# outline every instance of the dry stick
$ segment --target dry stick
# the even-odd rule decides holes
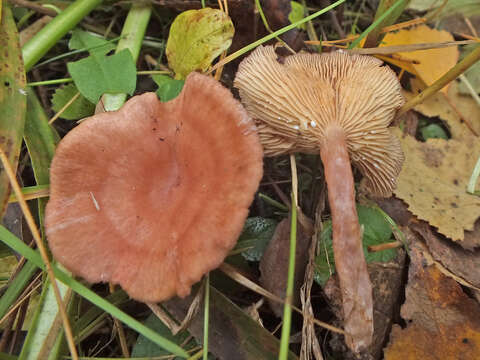
[[[385,243],[377,245],[368,246],[369,253],[370,252],[376,252],[391,249],[403,246],[403,244],[399,241],[395,241],[393,242]]]
[[[37,12],[43,14],[53,17],[57,16],[57,12],[53,10],[38,4],[29,1],[23,0],[11,0],[9,1],[19,7],[21,7],[28,8]]]
[[[462,60],[458,63],[452,68],[444,75],[430,86],[404,104],[397,114],[397,117],[400,116],[435,94],[445,86],[455,79],[461,74],[463,73],[480,59],[480,44]]]
[[[121,323],[118,319],[114,317],[113,319],[114,321],[114,325],[117,330],[118,336],[123,357],[128,358],[130,357],[129,351],[127,343],[124,329]],[[109,291],[111,295],[115,290],[115,286],[111,283],[109,283]]]
[[[78,360],[78,354],[75,345],[72,331],[62,298],[59,291],[54,273],[44,245],[29,208],[22,194],[21,189],[16,180],[15,174],[4,151],[0,147],[0,158],[11,185],[19,201],[19,204],[38,248],[43,261],[46,267],[47,273],[52,285],[53,290],[57,303],[62,320],[70,352],[73,360]]]
[[[358,48],[347,50],[345,50],[351,53],[363,55],[390,54],[394,54],[400,52],[411,52],[420,50],[424,50],[442,48],[455,46],[459,45],[463,45],[474,44],[478,41],[470,40],[463,40],[461,41],[452,41],[432,43],[427,43],[411,44],[401,45],[387,46],[371,48]]]
[[[226,263],[222,263],[219,268],[223,272],[232,279],[240,284],[257,293],[273,301],[283,304],[285,303],[285,300],[270,292],[255,283],[244,276],[232,266]],[[313,322],[319,326],[336,333],[345,334],[343,330],[303,313],[303,311],[297,307],[292,305],[292,309],[303,316],[306,316],[309,320]]]
[[[453,33],[456,35],[464,38],[470,40],[476,40],[474,41],[480,42],[480,38],[478,37],[473,36],[463,33]]]

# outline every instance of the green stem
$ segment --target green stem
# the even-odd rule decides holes
[[[204,326],[203,349],[203,360],[208,360],[208,348],[209,328],[209,311],[210,299],[209,301],[210,295],[210,289],[209,274],[207,274],[205,279],[205,283],[204,306]]]
[[[70,30],[98,5],[100,4],[102,0],[77,0],[49,23],[24,45],[22,49],[25,71],[29,71],[48,51],[52,47]]]
[[[131,7],[123,27],[120,40],[117,45],[116,52],[117,53],[127,48],[131,52],[134,62],[137,61],[145,34],[150,18],[152,10],[152,6],[150,2],[134,2]],[[128,95],[124,93],[119,94],[105,94],[102,98],[104,107],[106,111],[114,111],[119,109],[123,105]]]
[[[296,251],[296,235],[297,219],[296,202],[294,198],[294,194],[292,192],[291,211],[291,219],[290,242],[290,246],[289,261],[287,282],[286,299],[284,309],[283,322],[280,345],[279,360],[286,360],[288,357],[290,330],[291,332],[291,323],[292,305],[294,282],[295,263]]]

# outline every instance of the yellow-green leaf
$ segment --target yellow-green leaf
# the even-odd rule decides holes
[[[26,82],[21,50],[19,44],[18,33],[10,9],[7,4],[4,8],[0,20],[0,128],[0,145],[2,149],[6,154],[11,165],[16,169],[22,140],[26,107],[26,93],[25,88]],[[0,173],[0,214],[3,214],[9,196],[10,190],[9,181],[3,169]]]
[[[231,44],[234,33],[234,27],[232,22],[228,15],[217,9],[206,8],[198,10],[189,10],[182,13],[175,19],[171,26],[168,40],[166,50],[169,66],[175,73],[175,79],[185,79],[190,72],[198,70],[203,71],[207,70],[213,60],[223,52],[228,49]]]

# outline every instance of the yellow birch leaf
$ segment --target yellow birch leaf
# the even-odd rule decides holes
[[[407,203],[411,212],[424,221],[437,228],[439,232],[462,245],[465,230],[473,230],[475,221],[480,217],[480,197],[469,194],[466,191],[468,181],[476,161],[480,155],[480,141],[470,143],[456,140],[430,139],[426,142],[420,142],[409,136],[402,136],[399,130],[395,130],[396,134],[400,139],[406,159],[398,179],[395,195]],[[477,239],[477,246],[480,245],[480,239]]]
[[[445,122],[453,139],[471,142],[478,141],[478,138],[474,137],[471,131],[446,100],[443,93],[436,93],[413,109],[428,117],[438,117]],[[448,97],[456,107],[466,120],[470,122],[477,133],[480,133],[480,107],[471,96],[465,96],[458,92],[458,83],[452,82],[448,90]],[[422,84],[416,79],[412,79],[411,86],[412,92],[404,92],[405,97],[409,100],[423,89]]]
[[[402,58],[414,61],[416,62],[411,64],[416,76],[420,78],[427,86],[431,85],[453,67],[457,63],[459,56],[459,52],[456,46],[436,49],[422,50],[411,52],[399,52],[398,55]],[[387,46],[425,43],[438,43],[455,40],[449,32],[432,29],[426,25],[421,25],[414,28],[401,30],[397,32],[387,34],[384,38],[381,46]],[[447,93],[448,85],[440,91]]]

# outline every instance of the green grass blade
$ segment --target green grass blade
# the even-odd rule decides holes
[[[409,0],[401,0],[399,5],[398,5],[393,12],[392,10],[389,15],[385,17],[377,27],[370,32],[365,41],[364,47],[374,47],[378,44],[381,33],[382,28],[394,24],[403,12],[405,8],[409,3]],[[376,11],[375,20],[379,18],[389,9],[393,6],[396,5],[395,0],[381,0]]]
[[[61,322],[56,321],[58,315],[58,306],[50,283],[46,277],[39,304],[36,308],[34,318],[31,324],[20,354],[18,360],[26,360],[47,359],[54,342],[58,334],[62,331]],[[65,301],[71,293],[65,284],[58,283],[58,287],[62,298]]]
[[[129,315],[125,313],[97,294],[79,282],[74,279],[63,270],[56,265],[52,264],[53,270],[56,278],[68,286],[74,291],[86,299],[121,321],[130,327],[143,335],[161,347],[180,357],[188,358],[188,354],[181,348],[177,345],[167,340],[145,326]],[[21,254],[33,263],[44,271],[45,266],[38,252],[30,248],[19,239],[12,234],[4,227],[0,225],[0,240],[17,252]]]
[[[403,5],[404,0],[397,0],[395,4],[387,10],[377,19],[356,39],[352,42],[348,48],[348,49],[352,49],[358,46],[363,39],[374,30],[379,27],[380,24],[388,17],[393,13],[402,5]]]
[[[208,360],[208,349],[209,327],[209,317],[210,295],[210,287],[209,274],[207,274],[205,280],[205,285],[204,304],[204,326],[203,349],[203,360]]]
[[[28,284],[33,276],[37,270],[37,266],[31,262],[27,261],[22,268],[13,281],[9,284],[7,289],[0,298],[0,318],[2,318],[8,311],[10,307],[17,299]]]
[[[31,161],[33,170],[37,185],[49,185],[49,167],[55,152],[55,147],[59,140],[59,137],[55,130],[48,124],[48,119],[42,107],[33,90],[30,87],[27,91],[27,114],[25,122],[24,138]],[[38,203],[40,227],[43,231],[44,212],[47,199],[38,199]]]
[[[279,360],[286,360],[288,357],[290,330],[291,332],[291,323],[292,305],[294,282],[295,263],[296,247],[297,219],[296,202],[292,193],[291,212],[290,246],[288,273],[287,282],[286,299],[284,308],[283,323],[280,344]]]
[[[4,6],[0,20],[0,129],[0,145],[7,156],[10,163],[13,169],[17,168],[23,133],[26,107],[26,95],[25,91],[26,83],[24,68],[22,62],[17,29],[9,6],[4,2]],[[4,213],[10,192],[10,184],[5,171],[0,171],[0,216]]]
[[[29,71],[48,51],[52,47],[70,30],[98,5],[103,1],[101,0],[77,0],[73,3],[60,14],[57,16],[33,37],[23,46],[22,52],[26,71]]]

